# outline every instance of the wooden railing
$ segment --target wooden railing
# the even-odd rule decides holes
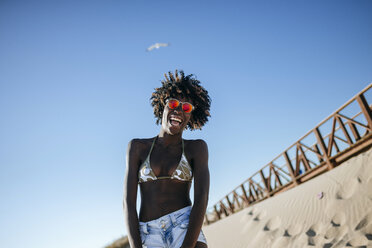
[[[354,156],[372,146],[372,104],[367,102],[366,94],[372,99],[372,83],[336,111],[297,141],[283,152],[237,187],[206,212],[204,224],[209,224],[240,210],[274,195],[289,189],[318,175],[332,169],[352,156]]]

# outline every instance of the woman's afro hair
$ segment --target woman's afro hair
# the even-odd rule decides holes
[[[189,99],[193,102],[194,109],[191,114],[190,120],[187,126],[190,130],[201,129],[208,120],[208,117],[210,117],[210,108],[211,100],[206,89],[201,86],[199,81],[192,74],[185,76],[183,71],[178,71],[176,70],[174,74],[172,72],[168,72],[168,75],[164,73],[165,79],[161,82],[163,86],[159,88],[155,88],[155,92],[153,92],[151,98],[150,98],[157,124],[161,123],[163,113],[166,102],[167,99],[178,96]]]

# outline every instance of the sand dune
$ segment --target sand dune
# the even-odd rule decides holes
[[[372,247],[372,149],[350,159],[334,169],[288,191],[275,196],[223,219],[203,228],[205,234],[211,248],[248,248],[263,247],[286,248],[321,247],[325,248],[336,247]]]

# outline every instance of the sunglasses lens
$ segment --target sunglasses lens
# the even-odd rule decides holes
[[[185,113],[190,113],[192,110],[192,105],[188,103],[183,103],[182,108]]]
[[[168,106],[170,109],[174,109],[178,107],[179,103],[179,101],[172,99],[168,101]]]

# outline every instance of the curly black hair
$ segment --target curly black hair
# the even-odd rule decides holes
[[[164,109],[167,99],[172,97],[176,97],[178,96],[191,99],[194,107],[189,121],[187,126],[190,130],[201,129],[205,124],[210,116],[211,116],[209,111],[210,109],[211,100],[206,89],[200,85],[200,81],[195,78],[193,74],[185,76],[183,71],[178,71],[176,70],[174,74],[172,72],[168,72],[168,77],[165,73],[165,79],[161,82],[163,86],[159,88],[155,88],[155,92],[153,92],[151,98],[150,98],[156,120],[156,124],[160,124],[161,122]]]

